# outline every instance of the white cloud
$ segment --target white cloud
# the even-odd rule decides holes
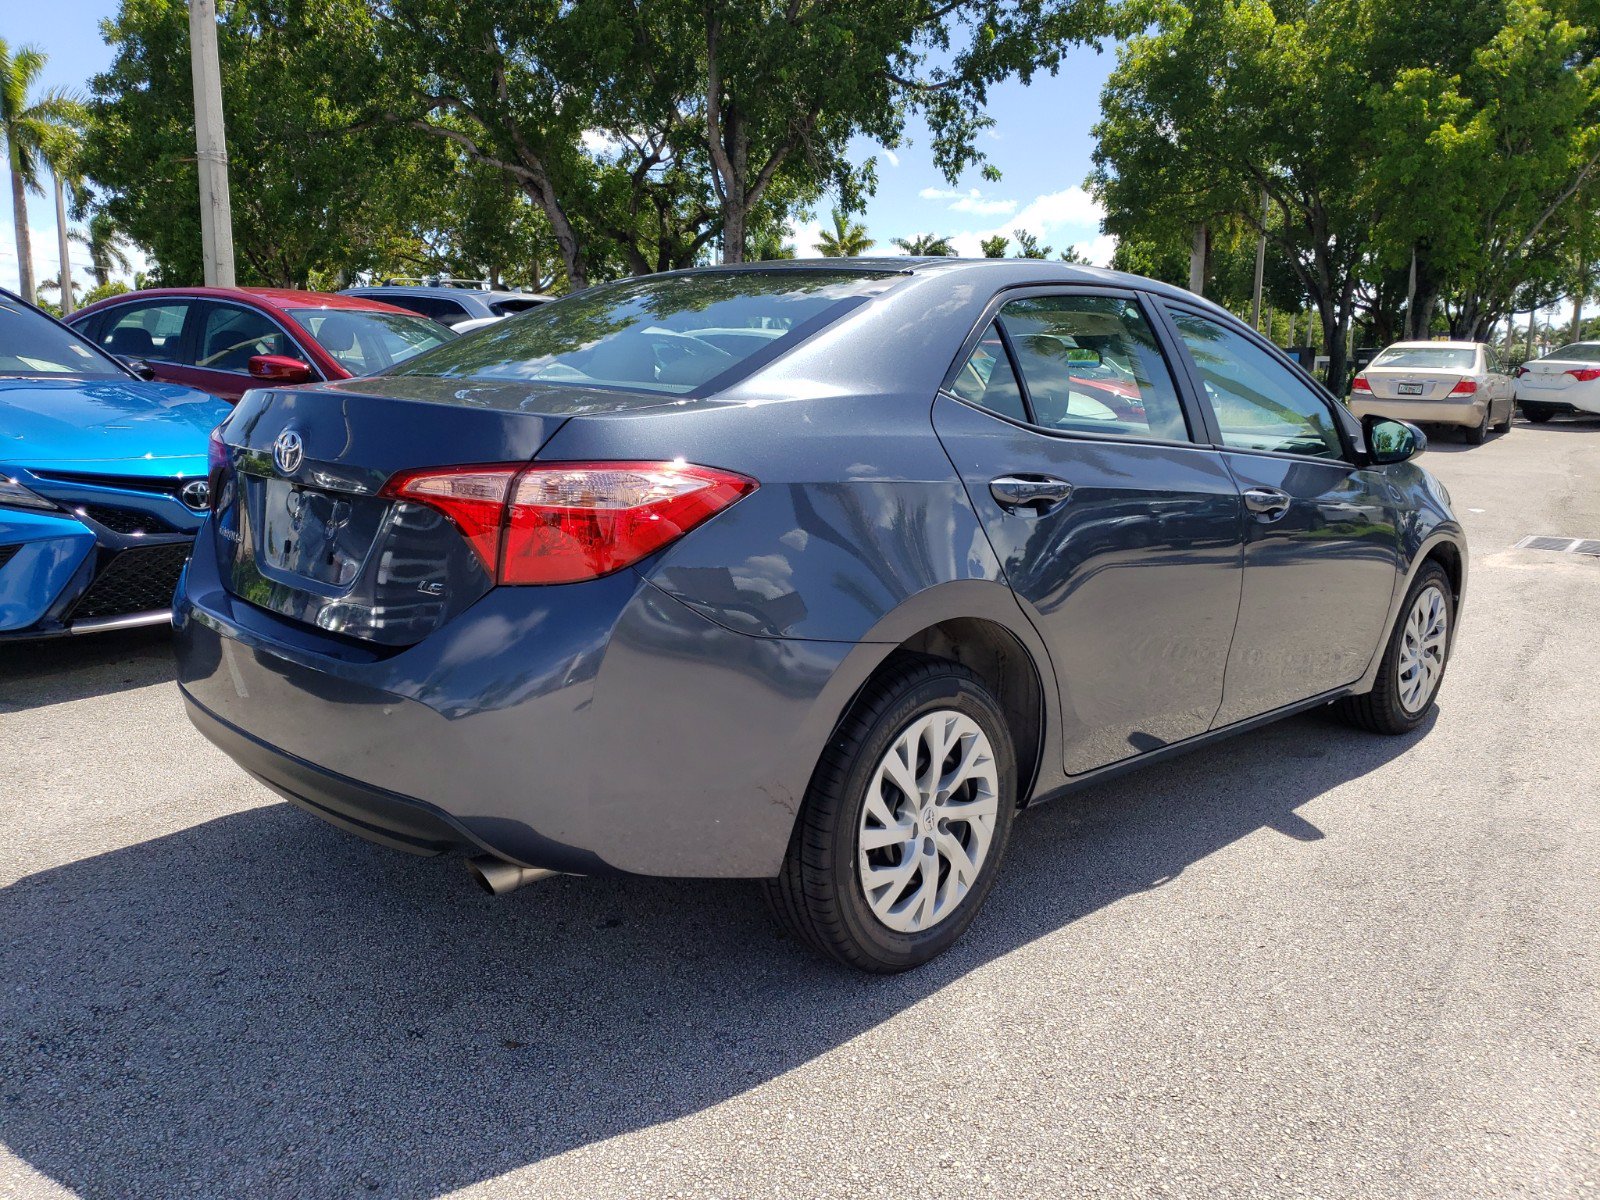
[[[795,250],[797,257],[804,258],[819,257],[819,252],[815,245],[823,227],[820,221],[813,220],[796,226],[793,236],[784,243]]]
[[[986,216],[998,215],[1013,212],[1017,206],[1016,200],[1008,200],[985,198],[977,187],[965,192],[926,187],[919,192],[921,199],[930,200],[951,201],[947,206],[949,211]]]
[[[884,149],[883,153],[892,167],[899,167],[901,161],[899,155],[892,150]]]
[[[1115,239],[1099,231],[1104,209],[1081,187],[1072,187],[1061,191],[1040,195],[1006,221],[991,228],[959,233],[951,238],[958,255],[981,256],[981,242],[998,235],[1014,241],[1016,229],[1025,230],[1052,247],[1055,254],[1070,245],[1098,265],[1108,265],[1115,248]]]

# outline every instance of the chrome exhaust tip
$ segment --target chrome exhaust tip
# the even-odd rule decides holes
[[[467,872],[483,891],[492,895],[503,895],[527,884],[556,875],[558,872],[546,869],[522,867],[489,855],[480,855],[465,859]]]

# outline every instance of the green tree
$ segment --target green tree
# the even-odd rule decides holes
[[[892,238],[892,244],[903,250],[907,255],[920,257],[933,256],[953,256],[955,252],[949,238],[930,234],[916,234],[909,238]]]
[[[1037,237],[1028,231],[1023,229],[1013,230],[1013,235],[1017,242],[1017,253],[1014,257],[1036,259],[1048,259],[1054,251],[1054,247],[1047,245],[1042,245]]]
[[[875,245],[875,241],[869,236],[865,226],[850,219],[844,211],[836,208],[831,212],[832,230],[823,229],[818,236],[817,249],[823,257],[853,257],[863,255]]]
[[[431,204],[431,193],[454,167],[439,145],[409,127],[356,128],[362,115],[385,94],[390,74],[378,55],[375,23],[363,0],[227,0],[219,5],[218,40],[228,130],[234,238],[241,284],[303,285],[314,275],[335,280],[372,265],[395,235]],[[104,197],[102,207],[133,241],[150,250],[156,280],[188,284],[202,277],[187,6],[184,0],[122,0],[117,14],[101,25],[114,61],[91,85],[93,96],[85,169]]]
[[[0,142],[4,145],[9,169],[19,269],[20,295],[30,302],[35,298],[35,281],[26,202],[29,191],[41,194],[40,167],[60,168],[73,151],[77,138],[77,127],[84,115],[80,104],[68,94],[55,89],[36,96],[33,89],[48,58],[34,47],[21,47],[14,51],[0,38]]]
[[[88,250],[90,270],[97,290],[109,286],[113,273],[128,273],[131,269],[131,262],[127,254],[130,244],[112,216],[103,210],[94,212],[87,221],[86,231],[73,231],[70,238]]]
[[[1006,256],[1006,252],[1009,245],[1009,240],[1001,234],[981,241],[980,246],[983,256],[987,258],[1002,258]]]

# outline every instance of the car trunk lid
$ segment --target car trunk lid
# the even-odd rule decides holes
[[[251,392],[219,430],[233,472],[220,488],[213,534],[226,587],[241,599],[299,622],[364,641],[398,647],[416,643],[481,597],[494,583],[470,542],[450,518],[435,508],[385,495],[384,484],[399,472],[420,468],[527,462],[570,416],[660,405],[664,396],[521,383],[484,385],[424,377],[377,378],[323,388]]]
[[[1376,399],[1441,400],[1447,397],[1456,385],[1470,376],[1462,371],[1442,368],[1368,367],[1363,373]]]

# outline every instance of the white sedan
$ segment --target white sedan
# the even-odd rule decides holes
[[[1503,432],[1510,429],[1515,408],[1513,381],[1504,371],[1495,348],[1484,343],[1452,341],[1398,342],[1383,350],[1352,382],[1349,408],[1358,418],[1369,414],[1421,424],[1452,425],[1462,429],[1468,443],[1483,443],[1491,426]]]
[[[1564,346],[1539,359],[1524,364],[1519,370],[1515,384],[1516,397],[1526,419],[1542,424],[1558,413],[1600,414],[1600,342],[1590,341]]]

